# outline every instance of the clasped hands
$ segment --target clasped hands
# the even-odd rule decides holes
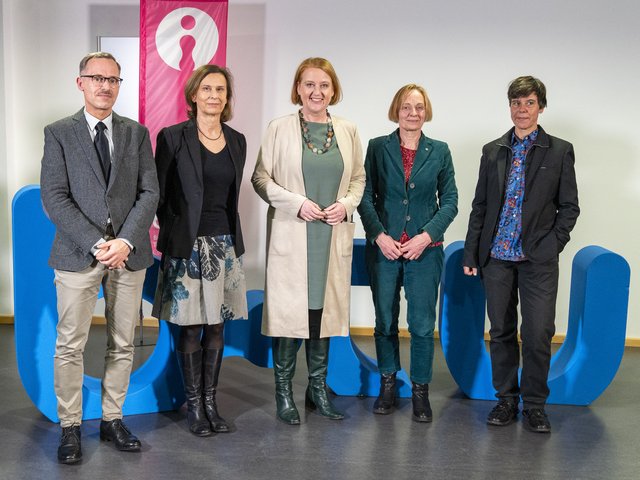
[[[96,259],[110,270],[124,268],[131,250],[127,243],[120,239],[115,239],[109,240],[97,246],[98,251],[95,255]]]
[[[378,235],[375,241],[383,254],[388,260],[396,260],[401,257],[410,260],[415,260],[420,257],[426,247],[433,242],[428,232],[423,232],[413,237],[403,244],[395,240],[387,234],[383,232]]]
[[[337,201],[324,209],[320,208],[316,203],[308,199],[302,204],[302,205],[298,213],[299,218],[305,221],[313,221],[317,220],[322,221],[332,226],[339,224],[346,218],[347,214],[345,206]]]

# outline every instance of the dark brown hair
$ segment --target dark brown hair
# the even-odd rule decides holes
[[[540,108],[545,108],[547,105],[546,92],[546,88],[543,82],[532,76],[520,76],[512,81],[509,85],[507,94],[509,101],[522,97],[526,97],[533,93],[537,94],[538,103]]]
[[[233,77],[228,69],[214,64],[208,64],[198,67],[194,71],[185,84],[184,91],[185,99],[188,107],[187,114],[190,119],[196,118],[197,114],[197,106],[193,99],[197,92],[202,82],[207,75],[217,73],[222,74],[225,78],[227,86],[227,102],[221,114],[220,122],[225,122],[231,119],[233,114],[232,108],[233,90]]]

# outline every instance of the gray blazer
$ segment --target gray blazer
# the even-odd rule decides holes
[[[127,239],[134,246],[126,265],[131,270],[145,269],[153,263],[148,230],[153,220],[158,200],[158,184],[154,160],[147,128],[134,121],[113,113],[113,134],[114,150],[109,185],[106,184],[97,153],[93,144],[84,114],[84,108],[75,114],[45,127],[44,131],[45,141],[41,172],[41,198],[47,214],[57,228],[48,264],[53,268],[68,271],[80,271],[88,267],[95,259],[90,250],[106,232],[108,218],[110,217],[116,237]]]

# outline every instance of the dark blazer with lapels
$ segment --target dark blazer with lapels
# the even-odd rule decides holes
[[[538,125],[538,135],[525,160],[525,190],[522,211],[522,246],[525,257],[532,262],[543,262],[556,259],[568,241],[579,214],[577,187],[574,167],[575,157],[573,147],[569,142],[549,135]],[[464,251],[464,265],[470,267],[483,267],[489,259],[491,247],[504,201],[506,179],[510,168],[512,156],[511,140],[513,128],[504,135],[483,147],[478,181],[472,205]]]
[[[158,199],[158,184],[148,130],[137,122],[113,113],[112,134],[114,149],[109,184],[106,184],[101,166],[84,113],[83,108],[75,114],[44,127],[45,144],[41,173],[41,195],[45,211],[57,228],[48,264],[55,269],[70,271],[81,271],[93,263],[95,259],[91,252],[92,247],[105,235],[109,217],[116,236],[128,240],[134,246],[125,265],[132,270],[140,270],[153,264],[149,235],[149,228],[152,223]]]
[[[369,143],[365,160],[366,184],[363,197],[358,209],[367,237],[368,245],[373,244],[380,233],[384,232],[399,241],[403,230],[411,237],[426,231],[434,242],[442,241],[445,231],[457,214],[458,193],[456,188],[454,169],[450,152],[446,143],[421,135],[409,180],[405,182],[398,130],[388,135],[372,139]]]
[[[196,239],[201,216],[203,197],[203,168],[200,142],[196,125],[193,120],[189,120],[163,129],[158,133],[155,158],[160,188],[160,199],[157,212],[160,229],[157,245],[157,249],[166,255],[181,258],[189,258]],[[238,258],[245,252],[237,207],[246,156],[246,141],[244,135],[223,123],[222,127],[228,149],[235,168],[236,209],[234,230],[235,240],[235,253]]]

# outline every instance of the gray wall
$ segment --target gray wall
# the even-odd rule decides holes
[[[5,95],[0,95],[0,265],[4,266],[0,270],[0,303],[0,315],[9,311],[9,297],[11,282],[11,276],[12,272],[10,251],[8,247],[10,242],[10,206],[8,190],[9,186],[7,175],[7,151],[5,147],[7,145],[6,128],[6,116]],[[0,38],[0,65],[5,65],[5,59],[4,52],[5,48],[4,39],[4,34]],[[0,92],[5,92],[5,68],[0,69]],[[4,4],[0,4],[0,25],[4,24]]]
[[[247,234],[248,251],[245,260],[250,288],[261,288],[264,263],[264,206],[251,189],[249,179],[264,129],[269,119],[295,111],[288,99],[293,72],[303,57],[323,55],[332,61],[344,87],[344,100],[331,111],[357,122],[364,145],[369,138],[390,132],[395,126],[385,118],[392,95],[402,85],[413,81],[426,86],[434,107],[434,120],[424,128],[427,135],[447,141],[452,150],[460,193],[460,214],[447,233],[447,242],[463,239],[476,179],[481,145],[504,133],[511,125],[505,92],[509,80],[521,74],[536,74],[547,84],[549,105],[539,120],[548,132],[574,142],[582,213],[569,245],[561,257],[560,294],[558,304],[558,334],[566,331],[571,259],[584,246],[598,244],[624,255],[634,269],[638,262],[637,243],[640,200],[640,141],[637,126],[640,45],[639,6],[630,0],[609,2],[586,0],[524,2],[511,0],[434,2],[427,0],[388,1],[368,0],[310,2],[302,0],[232,0],[229,10],[228,64],[236,78],[237,103],[233,126],[248,135],[248,160],[241,201],[241,212]],[[5,266],[10,258],[6,237],[10,225],[5,201],[24,185],[38,182],[43,126],[80,108],[83,99],[74,84],[79,58],[95,48],[97,35],[137,35],[137,2],[122,0],[2,0],[3,31],[1,41],[5,104],[0,103],[7,126],[0,131],[8,140],[0,145],[0,195],[5,195],[0,221],[0,259]],[[373,314],[367,289],[354,288],[352,324],[372,325]],[[639,275],[633,271],[628,337],[640,338],[640,300],[632,294]],[[11,268],[0,269],[0,314],[11,314]]]

